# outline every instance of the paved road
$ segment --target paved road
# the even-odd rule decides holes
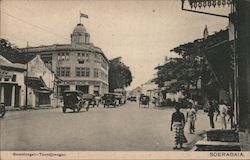
[[[117,108],[104,108],[101,106],[98,108],[90,108],[89,113],[83,110],[79,113],[67,113],[63,114],[60,108],[54,109],[7,112],[4,118],[0,119],[1,129],[1,150],[10,151],[24,150],[59,151],[142,151],[167,151],[172,150],[173,144],[173,135],[170,131],[170,119],[171,115],[174,110],[167,108],[161,109],[150,106],[150,108],[139,108],[137,103],[133,102],[128,102],[128,103]],[[201,111],[199,112],[197,126],[197,131],[202,130],[208,127],[207,116]],[[195,135],[185,134],[190,142],[193,139]]]

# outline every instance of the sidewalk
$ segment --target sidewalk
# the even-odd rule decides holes
[[[185,135],[188,140],[188,143],[186,144],[185,145],[184,151],[192,151],[195,147],[196,142],[197,142],[204,139],[205,138],[206,130],[210,129],[209,119],[207,115],[207,113],[202,110],[199,110],[197,114],[197,119],[195,123],[195,127],[196,129],[194,134],[189,134],[188,128],[188,124],[186,124],[184,132],[185,132]],[[183,112],[185,115],[186,117],[186,112],[184,109]]]
[[[60,107],[50,106],[42,106],[38,107],[31,107],[33,108],[29,107],[26,109],[27,110],[38,110],[49,109],[53,109],[58,108]],[[6,111],[8,112],[17,111],[24,111],[26,110],[24,108],[16,107],[6,107]]]

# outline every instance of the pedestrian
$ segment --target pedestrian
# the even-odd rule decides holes
[[[95,99],[97,107],[99,107],[99,105],[101,102],[101,97],[98,93],[95,97]]]
[[[186,121],[188,124],[189,129],[189,133],[192,134],[195,132],[195,122],[197,118],[196,116],[196,112],[194,106],[189,105],[189,109],[187,110],[186,117]]]
[[[230,120],[231,128],[235,127],[234,126],[234,111],[233,106],[229,105],[228,104],[228,109],[227,113],[229,117],[228,119],[228,123]]]
[[[218,124],[218,128],[221,129],[225,129],[227,128],[226,117],[228,109],[223,100],[222,100],[219,105],[219,108],[216,116],[216,120]]]
[[[174,127],[175,139],[175,147],[172,149],[178,149],[178,145],[180,145],[180,148],[183,148],[183,144],[188,142],[187,141],[187,140],[184,134],[185,121],[185,117],[183,113],[181,111],[180,113],[180,108],[176,106],[175,107],[176,111],[172,114],[171,123],[170,131],[171,130],[172,132]]]
[[[215,127],[214,123],[214,119],[215,107],[216,104],[212,103],[211,101],[207,101],[207,104],[206,104],[208,108],[208,113],[210,125],[211,128],[214,128]]]

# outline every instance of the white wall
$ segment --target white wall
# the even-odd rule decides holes
[[[31,77],[42,77],[42,78],[44,82],[48,88],[53,89],[54,85],[55,76],[54,75],[45,65],[41,59],[40,56],[36,56],[35,58],[28,63],[28,76]]]

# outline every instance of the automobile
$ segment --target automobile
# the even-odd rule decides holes
[[[102,98],[103,104],[105,109],[106,106],[109,107],[111,106],[116,107],[119,105],[119,99],[115,93],[107,93],[109,94],[104,94]]]
[[[119,104],[125,104],[127,99],[126,98],[126,90],[122,88],[116,88],[115,90],[114,88],[114,93],[118,95],[119,100]]]
[[[136,102],[137,101],[137,97],[135,96],[131,96],[130,99],[130,101],[132,101]]]
[[[92,105],[93,109],[96,104],[97,106],[96,100],[94,95],[90,94],[83,94],[82,97],[83,100],[86,101],[88,106]]]
[[[85,104],[86,100],[84,100],[82,96],[83,96],[83,92],[79,91],[80,90],[76,90],[74,91],[64,91],[63,96],[63,100],[64,104],[62,108],[63,113],[65,113],[67,109],[69,109],[73,110],[73,112],[77,111],[78,113],[81,109],[82,108],[86,106]],[[88,105],[85,109],[86,109],[87,112],[89,108],[89,107]]]
[[[3,118],[6,112],[5,106],[4,103],[0,103],[0,118]]]

